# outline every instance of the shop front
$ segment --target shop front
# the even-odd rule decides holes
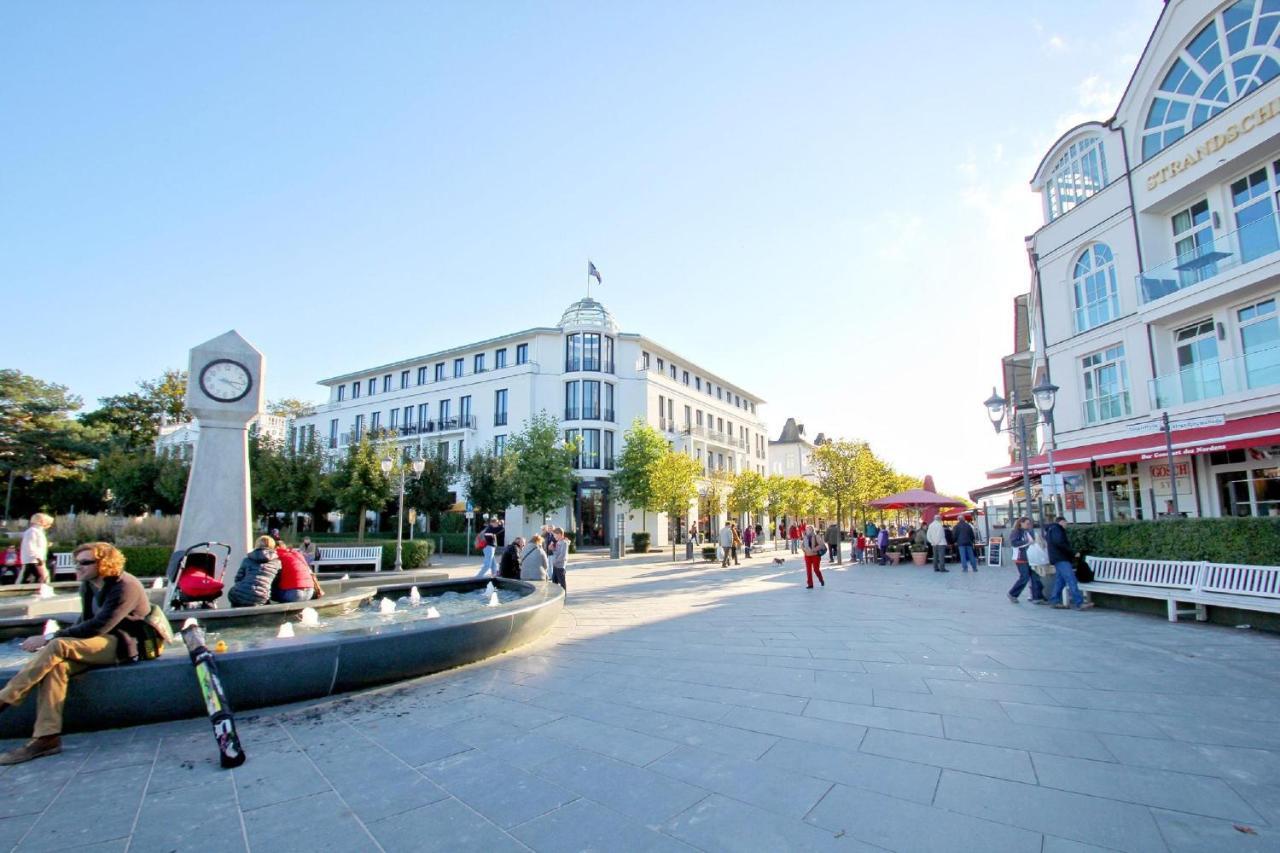
[[[608,508],[609,504],[609,481],[605,479],[585,479],[578,482],[575,490],[573,507],[574,525],[578,535],[578,542],[585,546],[607,546],[610,541]]]

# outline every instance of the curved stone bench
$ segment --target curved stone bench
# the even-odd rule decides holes
[[[235,644],[230,651],[217,656],[222,683],[236,712],[323,697],[384,683],[412,678],[471,663],[528,643],[542,634],[555,622],[565,602],[562,588],[549,582],[494,580],[495,585],[509,589],[528,589],[530,593],[517,601],[485,609],[470,618],[453,617],[333,631],[290,639],[267,639],[249,644]],[[206,715],[205,707],[186,651],[180,644],[152,662],[92,669],[72,679],[65,711],[64,730],[70,732],[129,726]],[[34,701],[29,700],[0,714],[0,738],[28,737],[34,723]],[[424,595],[449,591],[470,592],[484,587],[485,579],[416,584]],[[385,585],[379,590],[394,596],[406,593],[412,584]],[[0,682],[9,679],[15,670],[0,671]],[[250,741],[245,747],[251,755],[254,747]]]

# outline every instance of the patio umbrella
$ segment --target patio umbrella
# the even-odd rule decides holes
[[[931,509],[935,511],[946,507],[966,507],[967,505],[958,500],[923,489],[913,489],[868,502],[869,506],[885,509],[904,509],[922,513]]]

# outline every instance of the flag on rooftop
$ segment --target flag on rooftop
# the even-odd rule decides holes
[[[589,260],[588,265],[588,276],[590,277],[594,276],[599,284],[602,284],[602,278],[598,270],[595,266],[594,263]]]

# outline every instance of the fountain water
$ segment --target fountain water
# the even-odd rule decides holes
[[[318,627],[320,623],[318,611],[314,608],[310,607],[305,607],[300,614],[300,624],[305,627]]]
[[[484,590],[485,596],[491,596],[497,591],[494,585],[491,580],[486,586]]]
[[[50,619],[45,622],[41,634],[48,639],[60,629],[59,623],[54,619]]]
[[[428,619],[433,619],[440,618],[440,614],[438,610],[433,606],[429,606],[426,614]]]
[[[492,607],[499,606],[500,602],[498,595],[496,591],[491,592],[488,599],[487,606]]]
[[[55,593],[53,587],[49,584],[43,583],[39,585],[37,596],[41,599],[48,599],[54,597]]]
[[[293,638],[295,635],[292,623],[286,622],[281,624],[276,635],[277,638]]]
[[[153,582],[151,586],[152,589],[164,589],[164,579],[160,577],[156,577]]]
[[[390,614],[394,613],[396,609],[396,605],[394,601],[388,597],[380,598],[379,609],[380,614]]]
[[[410,591],[409,596],[410,604],[415,607],[420,605],[422,597],[417,586],[413,586]]]

